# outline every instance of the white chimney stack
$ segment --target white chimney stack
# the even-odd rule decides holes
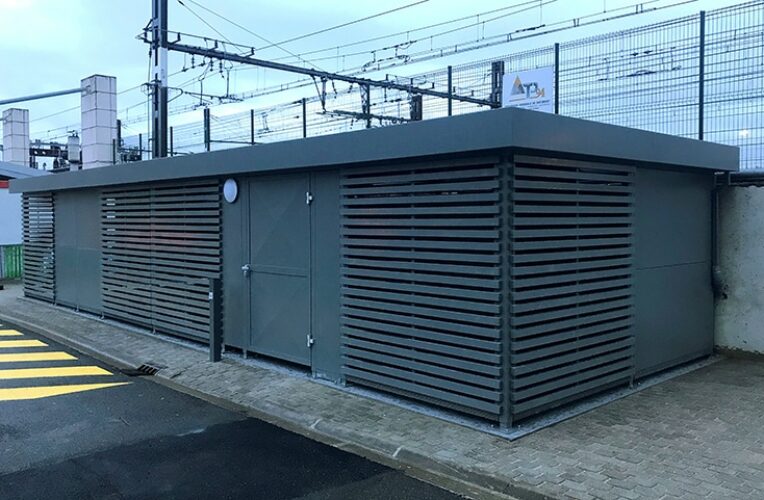
[[[94,75],[81,81],[82,94],[81,101],[81,139],[82,165],[83,169],[112,165],[115,158],[114,142],[117,138],[116,77]]]
[[[29,167],[30,156],[29,152],[30,148],[29,131],[29,111],[25,109],[13,108],[3,111],[2,117],[3,123],[3,161],[25,166]]]

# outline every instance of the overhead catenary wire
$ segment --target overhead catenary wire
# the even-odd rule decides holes
[[[697,0],[678,0],[667,5],[661,5],[650,8],[645,7],[650,4],[663,3],[665,0],[647,0],[649,1],[614,8],[606,12],[599,12],[547,24],[542,27],[525,27],[509,32],[477,40],[442,46],[436,46],[410,55],[403,59],[394,58],[377,61],[376,65],[372,67],[366,64],[356,66],[347,70],[344,74],[350,76],[413,64],[489,47],[518,41],[574,28],[654,11],[693,2]],[[250,91],[233,95],[233,97],[244,100],[280,93],[285,90],[302,88],[313,85],[313,80],[309,78],[302,78],[254,91]],[[537,7],[541,1],[534,0],[526,3],[514,4],[514,8],[523,5],[532,4]],[[184,107],[172,112],[177,113],[188,111],[194,108]],[[235,71],[247,68],[234,68]],[[205,39],[208,43],[214,40]]]
[[[397,12],[429,2],[429,0],[421,0],[395,8],[387,10],[358,19],[340,24],[327,28],[322,29],[306,34],[290,38],[279,42],[273,45],[278,46],[312,37],[321,34],[338,29],[344,28],[356,24]],[[267,46],[262,48],[261,46],[260,51],[271,47]]]
[[[505,11],[509,9],[516,9],[523,6],[531,6],[523,9],[490,19],[481,21],[480,23],[485,23],[495,21],[512,15],[516,15],[525,11],[541,7],[544,5],[558,1],[556,0],[546,0],[546,3],[542,0],[531,0],[511,5],[507,8],[499,9],[495,9],[491,11],[487,11],[488,13],[500,11]],[[213,42],[217,44],[218,42],[223,43],[220,41],[212,40],[206,37],[201,37],[192,34],[179,32],[173,32],[180,36],[193,37],[203,39],[206,43]],[[350,73],[350,76],[357,75],[364,72],[364,66],[360,66],[352,69],[359,70],[354,73]],[[234,43],[229,41],[229,45],[241,48],[247,48],[248,46],[242,44]],[[447,31],[447,33],[454,32],[467,27],[465,27]],[[312,83],[313,79],[304,79],[303,82]],[[390,47],[385,47],[375,50],[385,50]],[[236,68],[235,71],[250,68]],[[253,53],[255,49],[250,47],[250,52]],[[184,110],[190,110],[187,106]],[[475,16],[469,16],[466,18],[471,18]],[[661,0],[652,0],[656,2]],[[191,2],[195,0],[187,0]],[[291,83],[287,85],[291,87]]]
[[[287,49],[275,43],[255,32],[207,7],[194,0],[187,0],[213,15],[214,15],[243,30],[270,45],[277,47],[291,56],[296,58],[302,62],[311,66],[317,69],[321,69],[316,65],[302,58],[298,55]]]
[[[482,17],[496,13],[519,8],[519,7],[530,6],[535,9],[544,0],[528,0],[500,8],[481,12],[469,16],[465,16],[442,22],[419,27],[404,31],[349,43],[344,45],[346,47],[355,46],[366,43],[403,35],[419,32],[438,27],[456,23],[462,21]],[[264,88],[262,93],[239,94],[236,97],[243,99],[268,95],[293,88],[298,88],[310,84],[312,85],[312,79],[298,79],[293,82],[278,85],[273,88]],[[184,0],[194,4],[208,12],[219,17],[240,28],[269,43],[269,42],[256,33],[225,17],[207,8],[195,0]],[[498,16],[494,18],[480,21],[480,23],[473,23],[455,30],[449,29],[448,33],[476,26],[481,23],[491,22],[495,20],[502,19],[507,16]],[[291,51],[286,50],[291,56],[300,58],[308,54],[324,52],[329,50],[333,50],[337,47],[320,49],[300,54],[291,54]],[[391,46],[378,48],[359,53],[361,54],[375,52],[379,52],[396,46]],[[384,69],[410,64],[410,61],[400,61],[400,64],[387,64]],[[366,68],[362,65],[347,69],[350,71],[362,71]],[[143,105],[144,100],[120,111],[121,112]],[[368,19],[385,15],[386,12],[394,11],[394,9],[363,18]],[[233,46],[239,46],[240,48],[249,47],[247,46],[233,43],[227,37],[223,37]],[[248,66],[234,68],[233,71],[242,71],[252,69]],[[195,78],[177,86],[183,88],[189,83],[197,81]],[[436,33],[423,38],[428,39],[438,37],[441,33]],[[416,2],[397,9],[407,8],[420,4]],[[442,46],[431,49],[435,52],[442,50]],[[196,106],[183,108],[184,112],[192,109]],[[182,70],[171,74],[170,76],[174,76],[182,72]],[[71,111],[79,108],[75,107],[61,112]],[[645,3],[653,3],[662,0],[653,0]],[[362,22],[360,18],[359,20],[351,21],[350,23]],[[177,32],[187,36],[195,36],[190,34]],[[548,4],[558,0],[547,0]],[[348,57],[348,54],[340,54],[340,56]],[[516,11],[508,15],[517,15]],[[455,46],[462,46],[461,42]],[[275,60],[284,60],[284,58],[279,58]],[[133,87],[133,89],[140,87],[141,85]],[[337,25],[331,28],[336,28],[341,25]]]
[[[409,37],[411,34],[465,21],[471,20],[485,16],[525,6],[531,5],[535,8],[539,4],[539,0],[530,0],[495,9],[432,24],[411,29],[350,42],[344,44],[306,51],[299,54],[302,57],[331,51],[336,52],[341,49],[362,45],[400,36],[405,36]],[[484,20],[471,23],[459,29],[468,29],[487,22]],[[348,53],[338,53],[340,57],[346,57]],[[412,41],[408,39],[400,44],[407,44]],[[425,38],[440,36],[436,33]],[[281,58],[276,60],[282,60],[287,58]],[[335,55],[330,58],[339,57]],[[365,54],[370,51],[364,51]]]
[[[357,66],[349,71],[374,71],[421,62],[427,60],[465,52],[521,39],[512,35],[522,32],[524,30],[516,30],[515,32],[498,35],[493,40],[478,46],[473,41],[471,47],[462,43],[453,44],[452,50],[447,53],[441,51],[442,47],[434,47],[430,50],[417,52],[411,58],[395,60],[380,60],[372,67]],[[390,38],[396,35],[403,35],[416,32],[434,27],[452,24],[461,20],[483,17],[491,13],[515,9],[519,6],[529,4],[538,4],[540,0],[529,2],[524,2],[501,8],[483,12],[477,15],[466,16],[452,20],[400,32],[348,43],[342,46],[355,46],[375,40]],[[234,94],[236,98],[245,99],[278,93],[284,90],[300,87],[311,83],[311,79],[297,79],[297,80],[266,87],[260,90]],[[194,108],[186,106],[176,107],[177,112],[184,112]],[[544,30],[536,30],[529,36],[535,36],[547,34]],[[308,53],[319,53],[334,49],[332,48],[312,50]],[[55,115],[79,109],[75,107],[53,114]],[[640,4],[643,5],[654,3],[659,0],[654,0]],[[120,93],[141,87],[140,84]],[[51,115],[33,120],[38,121],[49,117]],[[196,77],[189,82],[196,82],[200,77]],[[122,113],[132,108],[129,107],[120,111]],[[480,24],[489,21],[482,18]],[[623,7],[633,10],[634,6]],[[377,51],[384,50],[384,47],[379,49],[372,49]],[[560,23],[570,23],[569,19]],[[479,23],[472,23],[469,25],[474,26]],[[137,103],[133,108],[143,104]],[[186,84],[180,84],[181,89]],[[201,5],[194,1],[194,5]],[[184,0],[191,3],[193,0]],[[173,73],[178,74],[183,70]],[[234,70],[241,70],[241,67]]]

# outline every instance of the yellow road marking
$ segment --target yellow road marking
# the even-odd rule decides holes
[[[0,363],[7,362],[25,362],[48,361],[76,360],[77,358],[65,352],[57,351],[51,352],[23,353],[4,354],[0,354]]]
[[[18,379],[39,378],[64,377],[112,375],[112,373],[106,370],[96,366],[75,366],[73,367],[59,367],[37,368],[15,369],[8,369],[0,370],[0,380]]]
[[[23,334],[15,330],[0,330],[0,337],[1,337],[22,336]]]
[[[7,340],[3,341],[0,341],[0,348],[15,348],[38,347],[47,347],[48,345],[38,340]]]
[[[30,400],[69,394],[127,385],[130,382],[120,382],[116,383],[87,384],[77,385],[71,385],[49,386],[21,388],[0,389],[0,402],[5,401],[9,401]]]

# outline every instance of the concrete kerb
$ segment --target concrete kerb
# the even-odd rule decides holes
[[[178,391],[204,400],[221,407],[253,417],[328,445],[342,449],[404,472],[412,476],[477,500],[554,500],[554,498],[536,491],[530,487],[505,481],[462,466],[458,464],[436,459],[405,448],[399,448],[367,435],[361,435],[328,421],[308,422],[297,413],[275,406],[258,409],[179,383],[174,378],[178,371],[169,366],[149,379]],[[120,369],[134,369],[145,361],[122,356],[97,349],[83,342],[20,318],[0,311],[0,321],[7,322],[54,341]],[[238,364],[228,358],[221,362]],[[94,317],[90,321],[102,321]],[[249,369],[243,363],[241,369]]]

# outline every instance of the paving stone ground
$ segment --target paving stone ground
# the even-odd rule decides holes
[[[256,415],[302,433],[432,473],[444,475],[523,498],[625,499],[764,499],[764,361],[725,359],[512,442],[480,431],[275,370],[245,365],[230,358],[215,364],[207,362],[207,352],[20,297],[19,286],[0,291],[0,319],[16,323],[110,361],[133,367],[148,361],[168,366],[157,376],[186,390],[243,405]]]

